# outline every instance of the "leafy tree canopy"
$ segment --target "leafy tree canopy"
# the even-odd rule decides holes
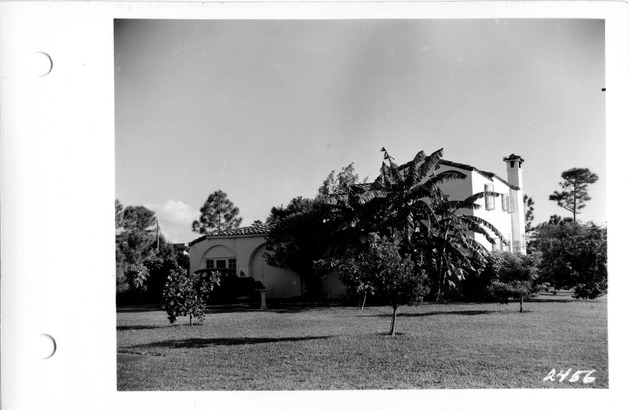
[[[426,277],[409,255],[401,255],[399,251],[400,247],[392,238],[382,237],[372,232],[364,248],[334,262],[334,268],[340,273],[340,277],[349,290],[360,293],[367,292],[383,299],[393,308],[392,318],[389,335],[395,335],[396,319],[396,313],[399,306],[417,303],[427,292],[425,285]]]
[[[156,228],[157,220],[154,212],[143,206],[128,206],[123,210],[122,226],[125,230],[144,231]]]
[[[179,268],[175,268],[171,270],[164,286],[163,299],[169,321],[172,323],[176,322],[178,316],[188,316],[190,326],[193,325],[193,317],[203,322],[205,318],[204,310],[206,306],[206,299],[214,287],[220,283],[218,271],[202,280],[199,276],[191,276],[185,269]]]
[[[120,201],[116,200],[115,206],[116,228],[116,261],[117,295],[128,294],[136,301],[145,298],[147,291],[151,294],[161,293],[161,289],[154,289],[156,283],[161,281],[151,280],[151,276],[155,274],[152,261],[176,258],[175,252],[172,245],[159,233],[157,222],[154,212],[142,206],[129,206],[124,208]]]
[[[541,281],[550,283],[557,288],[574,288],[574,297],[594,299],[607,291],[607,229],[591,223],[585,224],[568,222],[561,224],[543,224],[538,227],[536,236],[532,248],[540,252],[542,256],[540,269]]]
[[[233,202],[229,200],[226,193],[219,189],[208,196],[206,201],[200,210],[200,218],[192,223],[192,231],[202,234],[207,234],[226,231],[230,229],[239,227],[243,219],[239,217],[239,208],[235,206]]]

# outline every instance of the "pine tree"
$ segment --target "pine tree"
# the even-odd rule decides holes
[[[561,176],[564,180],[560,183],[562,191],[555,191],[548,199],[555,201],[560,207],[569,211],[573,214],[573,222],[577,221],[576,217],[580,210],[586,206],[586,202],[591,199],[587,192],[588,185],[592,184],[598,181],[599,177],[595,173],[591,173],[589,169],[585,168],[573,168],[562,173]]]
[[[199,219],[194,221],[192,225],[192,230],[201,234],[206,234],[224,232],[230,229],[239,227],[243,219],[238,216],[239,212],[239,208],[234,205],[228,198],[225,192],[219,190],[210,194],[200,211],[201,215]]]

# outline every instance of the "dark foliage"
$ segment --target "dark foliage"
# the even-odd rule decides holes
[[[567,222],[560,224],[544,224],[537,227],[536,235],[532,248],[538,250],[542,255],[542,261],[540,269],[540,281],[549,283],[559,289],[574,289],[574,297],[593,299],[607,292],[607,229],[591,223],[586,224]]]

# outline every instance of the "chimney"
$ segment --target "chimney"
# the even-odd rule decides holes
[[[523,199],[522,166],[524,159],[518,155],[512,154],[502,159],[507,164],[507,182],[511,185],[510,192],[510,199],[513,204],[513,211],[511,215],[512,235],[512,251],[526,254],[525,231],[525,217]]]

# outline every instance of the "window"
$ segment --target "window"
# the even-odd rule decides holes
[[[236,258],[218,258],[216,259],[205,259],[205,265],[206,269],[229,270],[236,271]]]
[[[501,196],[502,210],[507,212],[508,210],[508,204],[509,198],[507,194],[501,194]]]
[[[485,184],[484,188],[485,196],[485,206],[486,210],[494,210],[495,208],[495,199],[494,195],[490,195],[494,193],[494,188],[493,184]]]

